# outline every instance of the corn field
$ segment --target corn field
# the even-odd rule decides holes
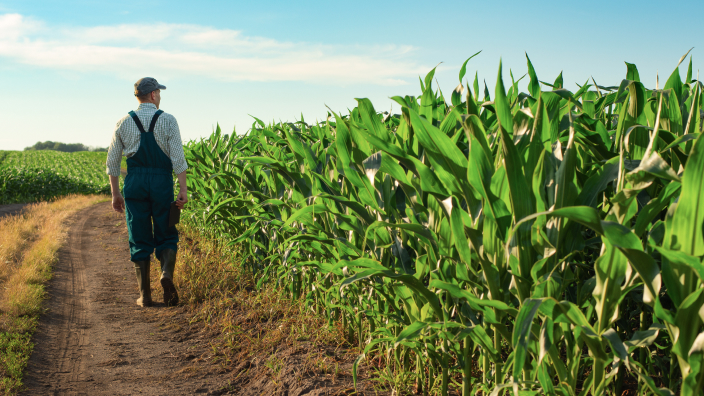
[[[358,105],[345,116],[330,110],[326,121],[265,124],[258,118],[245,136],[223,135],[219,128],[207,139],[187,143],[191,204],[188,221],[242,248],[244,262],[256,273],[259,285],[274,282],[328,318],[330,325],[343,324],[349,342],[360,349],[356,365],[373,358],[395,373],[403,373],[418,394],[600,395],[604,394],[701,395],[704,384],[704,264],[704,141],[701,137],[702,84],[693,77],[691,56],[684,80],[678,71],[686,53],[662,87],[646,88],[635,65],[626,63],[626,78],[617,86],[600,86],[591,78],[575,92],[564,89],[562,73],[551,84],[541,81],[527,56],[527,92],[518,92],[518,79],[505,83],[501,62],[493,93],[484,84],[482,96],[477,73],[472,84],[465,80],[467,61],[459,72],[459,85],[447,95],[433,85],[434,69],[420,81],[421,96],[393,97],[401,114],[378,113],[368,99],[357,99]]]
[[[0,151],[0,204],[35,202],[49,200],[70,194],[105,194],[110,193],[109,181],[105,173],[105,164],[107,156],[106,152],[82,152],[68,153],[46,150],[44,151]]]

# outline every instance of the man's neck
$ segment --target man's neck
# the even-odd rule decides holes
[[[158,110],[159,106],[155,104],[157,103],[155,103],[151,101],[138,101],[139,105],[146,104],[152,104],[156,106]]]

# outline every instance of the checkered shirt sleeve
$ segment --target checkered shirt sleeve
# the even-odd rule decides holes
[[[120,172],[121,159],[123,152],[128,158],[137,152],[139,148],[141,133],[133,119],[128,115],[117,122],[109,148],[106,166],[106,174],[118,177]],[[161,149],[171,160],[174,172],[178,175],[188,168],[184,153],[178,124],[174,116],[168,113],[163,113],[156,122],[154,133],[157,144]],[[148,128],[152,118],[157,109],[155,105],[143,102],[135,112],[143,125]]]
[[[106,163],[107,171],[106,173],[111,176],[119,177],[121,173],[121,159],[123,152],[124,146],[121,138],[119,132],[124,119],[117,122],[117,124],[112,136],[112,139],[108,151],[107,159]]]

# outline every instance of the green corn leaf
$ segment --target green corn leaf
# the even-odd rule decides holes
[[[510,136],[513,136],[513,120],[511,112],[503,82],[502,75],[502,64],[500,61],[495,92],[495,105],[497,117],[501,126],[503,127]]]
[[[473,83],[474,93],[475,96],[474,97],[475,101],[478,101],[479,89],[478,72],[475,73],[475,78]]]
[[[538,369],[538,381],[545,392],[546,395],[551,396],[556,395],[555,387],[554,386],[548,370],[548,366],[545,362],[544,364],[540,365]]]
[[[459,76],[459,80],[460,84],[462,83],[462,79],[463,79],[466,73],[466,68],[467,64],[469,61],[470,60],[482,52],[481,50],[471,56],[465,61],[460,69]]]
[[[528,73],[530,80],[528,85],[528,89],[530,93],[533,97],[537,99],[540,95],[540,82],[535,71],[530,59],[526,53],[526,57],[528,68]]]
[[[609,184],[617,179],[618,175],[618,158],[614,157],[608,161],[604,166],[598,169],[585,183],[575,202],[575,206],[585,206],[596,207],[599,194],[605,190]]]
[[[415,321],[410,325],[404,328],[399,334],[396,338],[394,345],[397,346],[404,341],[408,341],[417,339],[421,332],[427,328],[428,328],[428,324],[419,321]]]
[[[360,99],[356,99],[359,105],[360,114],[368,131],[380,139],[385,140],[390,137],[385,128],[381,123],[373,106],[370,100],[365,98]]]
[[[562,70],[559,75],[556,78],[552,86],[554,89],[554,90],[563,88],[564,82],[563,84],[563,79]]]
[[[514,221],[518,222],[522,219],[534,213],[535,209],[527,182],[523,172],[522,158],[519,154],[508,134],[501,125],[498,126],[502,136],[503,159],[506,170],[511,200],[511,204],[513,211]],[[516,277],[516,282],[519,289],[519,298],[522,300],[528,297],[530,290],[530,282],[528,282],[531,267],[535,261],[534,255],[534,251],[531,244],[531,229],[529,224],[524,224],[516,232],[518,248],[519,270],[521,278]],[[508,244],[506,256],[510,256]]]
[[[640,77],[636,66],[637,65],[626,62],[625,63],[627,67],[627,72],[626,79],[633,81],[641,82],[640,81]]]
[[[520,378],[528,354],[529,340],[534,319],[542,302],[540,299],[526,299],[523,303],[516,319],[516,325],[513,332],[513,337],[512,341],[515,353],[514,359],[513,374],[513,378]]]
[[[668,289],[668,294],[676,306],[680,305],[690,293],[694,291],[695,283],[692,277],[697,276],[701,279],[704,274],[704,268],[698,258],[692,256],[684,252],[653,246],[663,257],[662,268],[663,281]]]
[[[358,169],[352,166],[353,163],[351,155],[352,149],[352,143],[349,130],[345,122],[337,114],[333,112],[336,118],[337,124],[337,133],[338,137],[336,141],[337,151],[341,162],[344,175],[353,184],[359,188],[359,196],[363,203],[374,208],[378,207],[374,198],[373,187],[369,185],[368,181],[360,176]]]
[[[386,227],[405,230],[412,233],[423,240],[427,245],[434,246],[436,245],[438,239],[431,230],[419,224],[405,223],[390,223],[382,221],[376,221],[368,227],[365,233],[365,238],[372,232],[381,227]]]
[[[462,218],[462,214],[463,210],[459,206],[453,205],[451,216],[451,224],[454,242],[461,260],[467,268],[472,268],[471,253],[467,237],[464,231],[464,224]]]
[[[312,222],[312,213],[317,211],[318,212],[326,211],[327,207],[323,204],[318,204],[314,205],[306,206],[298,210],[292,214],[284,224],[284,226],[289,226],[295,221],[299,221]],[[307,217],[309,219],[304,219]]]
[[[687,297],[679,306],[675,318],[675,323],[679,329],[679,333],[675,343],[672,348],[672,352],[677,355],[678,361],[681,367],[683,379],[690,375],[691,367],[689,361],[689,354],[699,333],[698,329],[701,327],[702,322],[698,313],[704,303],[704,289],[699,289]],[[690,394],[696,394],[690,391]]]
[[[354,201],[347,200],[343,198],[336,196],[325,194],[320,194],[319,197],[333,200],[347,207],[351,210],[362,220],[368,224],[370,224],[375,221],[364,206],[358,202]]]
[[[589,348],[590,352],[598,359],[606,360],[607,356],[602,344],[601,337],[596,333],[595,329],[591,326],[582,312],[577,306],[567,301],[559,302],[553,299],[545,299],[540,306],[541,313],[551,317],[557,323],[569,323],[579,327],[582,330],[580,335]]]
[[[697,139],[699,136],[699,134],[688,134],[690,133],[683,135],[678,137],[672,141],[673,142],[667,145],[667,146],[660,150],[660,153],[664,153],[668,150],[675,148],[684,143],[688,142],[688,141]]]
[[[495,348],[491,339],[482,326],[469,326],[462,330],[456,335],[455,340],[460,341],[468,336],[478,345],[488,352],[490,359],[495,362],[502,362],[502,357]]]
[[[693,132],[696,133],[700,131],[701,119],[701,114],[697,114],[697,109],[700,109],[701,105],[700,104],[701,96],[700,85],[701,84],[697,83],[692,91],[690,98],[685,102],[685,107],[689,101],[691,104],[687,106],[689,115],[683,132],[683,136],[687,136]]]
[[[553,346],[554,340],[554,324],[551,318],[545,317],[541,325],[539,343],[539,357],[538,362],[539,364],[543,362],[543,358],[547,355]]]
[[[503,302],[495,300],[486,300],[480,299],[470,293],[469,291],[461,289],[459,286],[438,280],[432,280],[428,286],[432,288],[436,288],[448,291],[453,297],[464,299],[471,305],[472,305],[477,309],[481,309],[478,307],[490,307],[507,313],[514,317],[519,313],[516,309],[510,307]]]
[[[416,158],[412,157],[407,154],[399,147],[385,142],[367,133],[366,137],[372,145],[381,150],[400,162],[410,170],[416,174],[420,180],[421,187],[424,191],[446,196],[449,195],[446,190],[443,183],[439,179],[436,173]]]
[[[411,275],[402,274],[398,274],[390,270],[381,270],[374,268],[356,273],[343,281],[340,286],[340,290],[347,286],[359,281],[367,279],[374,276],[379,276],[384,277],[401,282],[420,296],[430,305],[437,317],[442,318],[443,316],[442,311],[437,296],[430,291],[417,279]]]
[[[461,100],[462,98],[462,94],[464,90],[464,86],[460,82],[457,87],[453,90],[451,96],[451,100],[452,104],[454,107],[452,111],[457,113],[458,107],[462,104]],[[441,131],[445,129],[441,127]],[[445,120],[442,122],[445,123]],[[448,119],[446,116],[446,120]]]
[[[657,198],[650,201],[641,211],[641,212],[637,218],[634,230],[635,234],[639,236],[645,232],[647,226],[669,205],[673,198],[679,194],[681,190],[681,184],[677,182],[672,182],[667,184],[665,188],[662,190]]]
[[[665,90],[672,89],[676,97],[678,103],[682,103],[683,86],[679,71],[679,64],[674,70],[668,79],[663,89]]]
[[[702,228],[704,224],[704,180],[702,176],[704,172],[704,141],[700,136],[695,143],[685,169],[682,182],[682,191],[673,220],[671,237],[666,246],[673,250],[678,250],[696,256],[704,256],[704,234]]]
[[[620,360],[624,360],[628,361],[629,356],[626,347],[623,342],[619,337],[618,333],[612,328],[610,328],[603,333],[603,338],[607,340],[610,345],[612,350]]]
[[[641,330],[634,332],[630,340],[624,343],[628,349],[629,353],[634,351],[636,348],[647,347],[653,344],[659,335],[660,331],[665,330],[665,326],[661,324],[654,323],[646,330]]]
[[[652,181],[654,177],[657,177],[672,181],[680,181],[679,177],[666,161],[657,153],[653,152],[648,157],[641,160],[638,167],[626,175],[627,180],[631,182],[631,184],[636,185],[640,183],[647,183]]]
[[[414,128],[415,133],[423,147],[427,149],[436,174],[446,188],[451,192],[466,199],[472,206],[474,203],[474,196],[466,180],[467,168],[467,159],[452,141],[444,134],[439,131],[425,119],[422,118],[412,110],[410,112],[411,122]]]
[[[609,242],[605,241],[606,248],[603,253],[596,261],[594,266],[596,275],[596,285],[593,291],[593,296],[596,301],[595,307],[598,320],[598,324],[596,328],[599,333],[603,333],[618,319],[619,313],[619,298],[622,294],[621,284],[624,283],[628,267],[628,263],[625,257]]]
[[[426,75],[424,80],[425,86],[423,89],[424,92],[430,90],[432,82],[437,66],[436,66]]]

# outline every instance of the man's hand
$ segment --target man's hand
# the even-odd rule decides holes
[[[120,192],[119,185],[119,177],[110,175],[109,178],[111,187],[112,199],[112,206],[115,211],[119,213],[124,213],[125,203],[123,198]]]
[[[185,204],[188,202],[188,195],[187,190],[183,189],[181,189],[178,194],[177,197],[176,205],[179,209],[183,209]]]
[[[180,209],[183,209],[185,204],[188,202],[187,181],[187,175],[186,170],[177,175],[179,186],[179,192],[177,196],[176,206]]]
[[[112,206],[115,211],[119,213],[124,213],[125,205],[125,204],[124,200],[121,194],[117,193],[118,194],[113,194],[112,199]]]

